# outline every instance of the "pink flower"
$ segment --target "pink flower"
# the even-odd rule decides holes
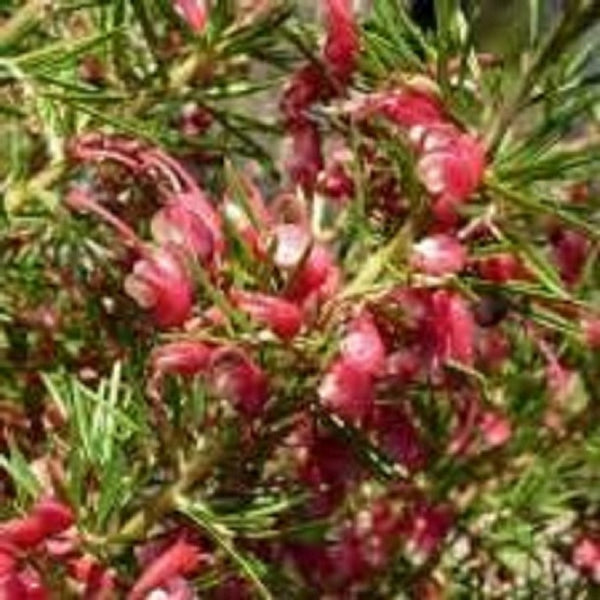
[[[371,413],[374,403],[374,387],[372,378],[370,374],[359,368],[353,363],[342,358],[337,360],[330,366],[319,387],[318,394],[323,405],[345,420],[352,422],[359,422],[365,420]]]
[[[214,390],[226,399],[243,415],[249,418],[258,417],[269,397],[268,381],[264,373],[241,349],[223,347],[214,352],[211,358],[211,379]]]
[[[423,138],[421,157],[418,162],[417,169],[418,176],[429,193],[436,197],[451,202],[461,202],[466,200],[478,187],[482,179],[485,166],[485,150],[480,141],[467,134],[446,126],[429,129]]]
[[[385,348],[380,335],[371,317],[368,313],[364,313],[352,321],[349,326],[346,334],[341,342],[340,351],[342,357],[345,363],[365,372],[371,375],[376,375],[382,372],[385,364]]]
[[[205,0],[174,0],[174,6],[176,10],[187,23],[194,32],[200,33],[204,30],[207,20],[207,10]]]
[[[162,374],[176,374],[186,376],[192,376],[204,371],[209,367],[212,349],[203,342],[182,340],[165,344],[157,348],[152,352],[151,359],[152,368],[154,372]]]
[[[351,0],[325,0],[325,15],[327,36],[323,53],[325,62],[334,76],[342,85],[346,85],[354,72],[359,51],[359,43],[358,32],[352,12]]]
[[[145,569],[127,596],[127,600],[142,600],[147,597],[148,593],[168,582],[175,577],[188,575],[196,571],[200,564],[201,560],[198,548],[182,539],[179,539],[149,564]]]
[[[600,540],[587,536],[583,536],[575,544],[572,551],[572,562],[574,566],[589,577],[596,583],[600,584]]]
[[[464,247],[452,236],[443,234],[437,234],[423,239],[413,246],[413,252],[411,258],[411,263],[414,268],[429,275],[440,276],[457,273],[464,268],[466,261],[466,252]]]
[[[192,284],[183,266],[177,250],[169,245],[155,249],[142,259],[135,263],[133,271],[125,280],[125,290],[141,307],[152,311],[154,321],[160,327],[166,328],[180,326],[188,319],[191,314],[193,303],[193,291]]]
[[[285,340],[289,340],[296,336],[302,327],[302,313],[296,305],[284,299],[256,292],[247,292],[239,290],[233,290],[230,295],[236,307],[245,312],[253,319],[266,326],[278,336]]]

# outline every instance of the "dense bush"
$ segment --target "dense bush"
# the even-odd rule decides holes
[[[324,0],[315,11],[289,0],[88,0],[4,2],[0,26],[1,202],[0,218],[0,598],[176,599],[301,598],[594,598],[600,582],[600,110],[598,59],[600,1],[565,0],[557,13],[545,2],[523,3],[527,35],[522,47],[491,52],[477,29],[488,17],[489,3],[438,0],[427,22],[401,0],[376,0],[359,11],[347,0]]]

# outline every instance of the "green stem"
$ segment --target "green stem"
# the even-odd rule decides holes
[[[198,450],[194,457],[181,469],[181,473],[178,480],[150,498],[141,509],[126,522],[116,535],[112,536],[108,541],[113,543],[130,542],[143,539],[152,526],[167,514],[176,509],[179,498],[200,481],[206,477],[211,470],[220,453],[218,444],[216,444],[203,450]]]

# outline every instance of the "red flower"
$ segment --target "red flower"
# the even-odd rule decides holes
[[[428,331],[425,336],[430,335],[430,339],[425,339],[425,343],[429,348],[431,357],[435,363],[451,360],[469,365],[473,363],[474,353],[474,342],[475,324],[471,313],[466,303],[459,295],[443,290],[438,290],[430,297],[430,312],[427,319]]]
[[[141,307],[152,311],[154,320],[158,326],[165,328],[182,325],[191,315],[193,300],[193,291],[191,283],[175,248],[170,246],[155,248],[144,258],[135,263],[133,271],[125,280],[125,290]]]
[[[176,342],[168,343],[158,347],[152,353],[151,360],[152,368],[155,373],[166,374],[176,374],[186,376],[192,376],[204,371],[209,367],[212,348],[201,342],[181,340]]]
[[[485,166],[485,151],[483,145],[476,139],[449,126],[439,126],[428,130],[422,142],[422,151],[417,168],[418,176],[429,193],[441,199],[452,202],[461,202],[467,199],[478,187],[482,179]]]
[[[0,524],[0,545],[13,546],[23,549],[33,548],[49,537],[57,534],[69,528],[74,523],[74,516],[70,508],[64,504],[54,499],[44,499],[34,506],[28,515],[18,519],[14,519]]]
[[[182,539],[179,539],[147,566],[127,596],[128,600],[143,600],[148,593],[166,583],[174,577],[188,575],[197,570],[201,560],[198,548]]]
[[[205,261],[212,257],[214,246],[214,240],[211,230],[197,213],[188,209],[183,203],[179,202],[175,198],[158,211],[152,218],[151,227],[152,234],[157,243],[164,246],[172,244],[179,246],[193,256],[197,256],[200,260]]]
[[[319,397],[324,406],[331,410],[345,420],[353,422],[362,421],[370,415],[374,402],[374,387],[371,375],[354,364],[343,358],[334,362],[325,375],[318,389]]]
[[[269,394],[267,378],[261,369],[242,351],[235,348],[229,348],[225,347],[215,351],[211,359],[211,378],[213,386],[216,392],[228,400],[243,415],[250,418],[257,416],[262,410],[264,405],[268,399]]]
[[[233,290],[230,297],[236,306],[258,322],[265,325],[278,336],[285,340],[289,340],[296,336],[302,327],[302,313],[296,305],[286,300],[272,296],[255,292],[249,292]]]
[[[188,24],[192,30],[198,33],[202,32],[204,30],[207,20],[207,11],[205,3],[205,0],[174,0],[174,5],[176,10]]]
[[[379,374],[383,371],[385,363],[385,348],[378,330],[371,317],[368,313],[364,313],[353,320],[348,327],[348,331],[341,342],[340,352],[345,363],[365,372],[371,375],[375,375]]]
[[[429,275],[439,276],[457,273],[464,268],[466,260],[466,252],[464,247],[452,236],[443,234],[440,234],[425,238],[413,246],[413,253],[411,259],[412,267]]]
[[[358,32],[352,12],[351,0],[325,0],[325,15],[327,35],[323,54],[326,63],[334,77],[343,85],[347,84],[355,69],[357,57],[359,52],[359,43]]]

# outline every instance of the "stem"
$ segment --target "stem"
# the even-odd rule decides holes
[[[486,144],[489,154],[493,155],[497,150],[509,128],[527,99],[536,81],[543,73],[548,63],[564,49],[582,29],[590,26],[590,20],[600,3],[596,0],[586,10],[580,11],[582,0],[572,0],[567,5],[560,19],[549,33],[534,55],[531,62],[522,77],[512,97],[500,112],[497,119],[493,122],[487,136]]]
[[[182,467],[179,479],[149,499],[142,508],[127,521],[115,536],[110,538],[109,542],[132,542],[144,538],[150,528],[164,516],[177,508],[182,496],[196,484],[208,475],[220,453],[219,446],[216,444],[208,448],[199,449],[194,457]]]

